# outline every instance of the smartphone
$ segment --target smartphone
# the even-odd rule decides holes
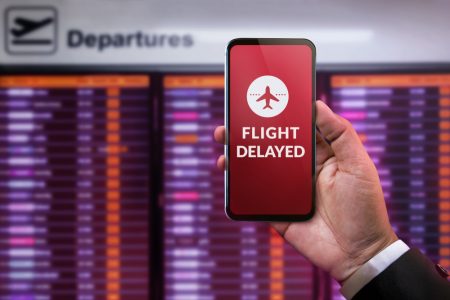
[[[225,120],[226,132],[225,209],[226,214],[231,220],[254,221],[302,221],[310,219],[314,215],[315,202],[315,45],[306,39],[264,38],[239,38],[229,42],[226,54],[226,83]]]

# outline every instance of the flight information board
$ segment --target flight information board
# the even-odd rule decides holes
[[[149,204],[152,186],[149,181],[151,153],[151,124],[150,77],[140,75],[80,75],[0,76],[0,300],[72,299],[83,300],[137,300],[149,298],[150,269]],[[224,78],[218,75],[178,75],[163,77],[163,201],[164,285],[165,299],[236,299],[257,300],[314,299],[322,297],[326,291],[314,268],[265,224],[254,222],[232,222],[224,216],[223,172],[216,169],[216,158],[223,153],[223,146],[214,142],[212,132],[217,125],[223,124]],[[419,248],[434,261],[450,268],[450,74],[406,75],[331,75],[331,89],[327,99],[334,110],[352,122],[378,169],[392,224],[400,238]],[[332,298],[341,299],[337,283],[332,283]]]
[[[219,155],[224,153],[224,147],[213,141],[213,131],[216,126],[224,123],[224,76],[206,75],[168,76],[164,78],[164,214],[165,298],[169,300],[212,299],[239,299],[246,300],[269,299],[273,300],[296,299],[313,299],[313,267],[289,246],[284,243],[283,239],[266,224],[251,222],[236,222],[228,220],[224,213],[224,173],[216,168],[216,160]]]
[[[391,222],[398,236],[411,246],[417,247],[436,263],[440,263],[446,268],[450,267],[450,85],[450,75],[435,74],[423,75],[337,75],[331,77],[331,105],[335,112],[351,121],[378,169]],[[338,286],[334,284],[335,299],[339,299]]]
[[[149,76],[129,75],[83,75],[77,76],[60,75],[56,76],[0,76],[0,300],[68,299],[89,300],[131,300],[148,299],[149,291],[149,237],[148,233],[149,171],[148,126],[150,122],[148,108],[150,81]]]

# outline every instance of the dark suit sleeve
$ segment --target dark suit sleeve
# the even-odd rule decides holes
[[[381,273],[373,279],[354,296],[351,300],[382,300],[387,299],[404,300],[402,299],[415,300],[450,299],[450,283],[437,270],[435,265],[417,249],[410,249]]]

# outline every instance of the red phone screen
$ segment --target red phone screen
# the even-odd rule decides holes
[[[234,219],[282,220],[286,216],[292,219],[312,214],[314,194],[314,171],[315,157],[314,140],[315,134],[313,98],[315,52],[310,42],[305,44],[259,44],[254,45],[238,44],[229,47],[228,60],[228,92],[227,123],[228,135],[227,198],[226,209],[229,216]]]

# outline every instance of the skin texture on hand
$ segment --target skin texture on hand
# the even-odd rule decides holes
[[[290,223],[275,223],[271,224],[293,247],[318,267],[330,273],[333,278],[342,283],[348,278],[363,264],[398,239],[389,222],[383,194],[377,171],[354,129],[348,121],[334,113],[324,102],[316,101],[316,125],[319,132],[316,137],[316,211],[312,219],[306,222]],[[224,143],[225,139],[225,128],[221,126],[216,128],[214,135],[217,142]],[[222,171],[225,167],[225,159],[223,155],[218,158],[217,164]]]

